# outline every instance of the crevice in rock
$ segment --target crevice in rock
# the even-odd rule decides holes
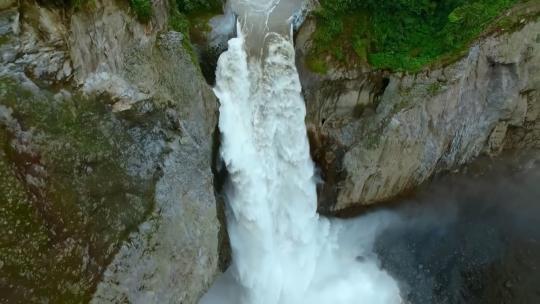
[[[373,104],[375,108],[377,107],[381,100],[384,93],[390,82],[390,78],[382,76],[377,74],[376,78],[371,81],[374,85],[373,90],[374,94],[373,95]]]
[[[214,192],[216,203],[217,217],[220,224],[220,228],[218,236],[218,259],[219,257],[218,265],[219,269],[223,272],[227,269],[231,262],[231,251],[229,238],[227,229],[226,214],[225,195],[224,193],[225,185],[229,177],[229,174],[224,163],[223,162],[220,155],[221,135],[218,126],[216,125],[213,135],[212,152],[212,163],[211,168],[213,175]]]
[[[200,68],[204,78],[207,84],[211,86],[216,86],[216,74],[217,64],[219,57],[223,52],[227,51],[228,46],[227,43],[221,43],[213,45],[205,40],[201,40],[199,41],[194,41],[193,46],[197,53],[197,57]]]
[[[324,215],[332,215],[335,204],[336,204],[339,191],[338,182],[345,179],[346,173],[343,167],[343,159],[345,151],[339,143],[331,141],[330,138],[321,133],[321,129],[308,128],[308,138],[310,145],[310,151],[311,157],[314,162],[322,181],[317,184],[317,213]]]
[[[215,72],[216,72],[218,60],[221,54],[227,50],[227,47],[222,45],[218,46],[214,46],[198,47],[198,51],[199,63],[201,71],[207,83],[211,86],[215,86],[216,80]]]

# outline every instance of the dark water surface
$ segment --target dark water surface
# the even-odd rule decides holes
[[[519,172],[512,172],[504,168],[490,169],[479,178],[460,174],[438,180],[419,194],[417,198],[404,203],[394,209],[405,220],[393,224],[378,237],[375,248],[383,267],[400,281],[403,297],[410,303],[540,303],[540,168],[534,164]]]

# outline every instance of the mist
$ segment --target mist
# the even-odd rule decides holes
[[[460,174],[443,178],[422,190],[417,198],[402,202],[396,207],[373,212],[391,212],[395,217],[379,235],[375,241],[374,248],[383,268],[399,281],[402,297],[410,303],[540,303],[540,196],[540,170],[538,165],[519,172],[505,168],[508,164],[504,161],[478,178]]]

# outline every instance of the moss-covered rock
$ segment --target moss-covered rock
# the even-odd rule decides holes
[[[143,221],[153,206],[154,186],[157,176],[157,166],[163,145],[161,134],[153,133],[152,126],[132,122],[126,117],[119,117],[111,113],[104,101],[99,99],[53,95],[44,91],[36,94],[22,88],[12,80],[4,78],[0,80],[0,107],[3,113],[0,123],[2,130],[2,181],[0,187],[11,190],[2,191],[5,214],[1,217],[11,232],[1,246],[9,249],[2,252],[5,269],[12,269],[2,281],[15,286],[9,289],[17,301],[28,301],[34,297],[67,303],[87,300],[92,289],[104,268],[110,261],[123,239]]]

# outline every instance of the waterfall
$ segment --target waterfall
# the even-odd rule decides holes
[[[237,36],[229,41],[229,48],[219,59],[214,90],[221,103],[219,126],[222,136],[221,155],[230,175],[229,184],[226,191],[228,207],[227,221],[232,250],[233,262],[229,269],[200,301],[204,304],[219,303],[287,304],[310,303],[400,303],[399,290],[393,279],[379,268],[371,253],[371,243],[382,222],[380,215],[353,221],[332,220],[321,217],[316,213],[317,202],[314,164],[311,160],[304,119],[306,111],[296,66],[292,35],[289,31],[272,31],[267,19],[250,18],[251,22],[263,23],[266,31],[252,30],[256,27],[244,19],[244,27],[238,25]],[[279,10],[279,6],[274,6],[271,10]]]

